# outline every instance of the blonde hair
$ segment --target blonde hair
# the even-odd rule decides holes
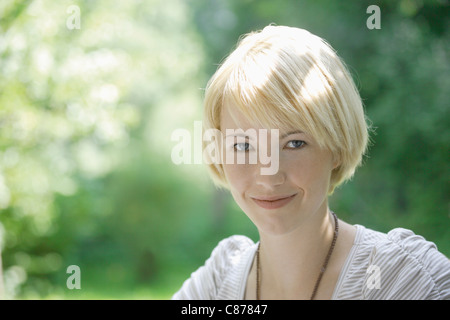
[[[250,122],[269,128],[277,128],[285,131],[299,129],[311,135],[321,147],[328,148],[339,163],[331,174],[329,194],[339,185],[352,177],[356,169],[360,165],[368,143],[368,128],[360,96],[348,70],[335,51],[327,42],[305,30],[297,28],[269,25],[261,31],[248,33],[238,42],[238,46],[225,60],[208,82],[205,92],[203,130],[220,129],[221,112],[225,101],[230,101]],[[215,185],[229,189],[221,163],[208,164],[209,173]]]

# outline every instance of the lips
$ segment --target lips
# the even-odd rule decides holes
[[[286,205],[291,201],[294,199],[297,194],[292,194],[294,195],[271,196],[265,196],[251,197],[254,202],[259,206],[265,209],[275,209],[280,208]]]

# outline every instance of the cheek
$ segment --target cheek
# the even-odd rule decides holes
[[[290,168],[288,176],[289,176],[291,181],[302,189],[307,193],[311,194],[321,194],[323,190],[328,190],[328,187],[332,168],[331,161],[329,161],[329,157],[319,157],[315,156],[313,157],[305,154],[304,156],[294,157],[286,161],[286,168]]]
[[[240,164],[242,165],[224,165],[223,167],[226,179],[227,179],[231,194],[233,198],[238,205],[244,212],[248,212],[247,204],[245,199],[245,195],[246,191],[250,188],[251,184],[250,173],[251,168],[247,165]]]
[[[237,191],[244,191],[246,186],[249,184],[249,166],[242,164],[237,165],[229,164],[224,164],[223,167],[226,178],[231,189]]]

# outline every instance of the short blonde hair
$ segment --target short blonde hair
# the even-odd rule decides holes
[[[221,112],[226,99],[251,122],[269,128],[276,128],[287,131],[294,129],[301,130],[311,135],[321,146],[330,150],[340,165],[331,172],[329,195],[339,185],[352,177],[356,169],[360,165],[368,143],[368,127],[360,96],[349,72],[335,51],[327,42],[305,30],[297,28],[269,25],[261,31],[248,33],[239,41],[236,49],[228,56],[208,82],[205,92],[203,129],[220,129]],[[223,170],[222,164],[214,163],[208,165],[210,175],[216,186],[229,189]],[[203,149],[208,144],[204,142]]]

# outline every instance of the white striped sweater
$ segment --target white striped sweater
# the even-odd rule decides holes
[[[419,300],[450,300],[450,262],[448,258],[437,250],[436,245],[413,233],[412,231],[400,228],[394,229],[386,234],[369,229],[356,224],[357,231],[354,243],[341,272],[332,296],[333,300],[404,300],[408,299]],[[221,241],[213,251],[209,259],[184,282],[180,290],[173,295],[172,300],[243,300],[247,279],[257,246],[253,241],[244,236],[235,235]],[[378,278],[373,277],[377,273]]]

